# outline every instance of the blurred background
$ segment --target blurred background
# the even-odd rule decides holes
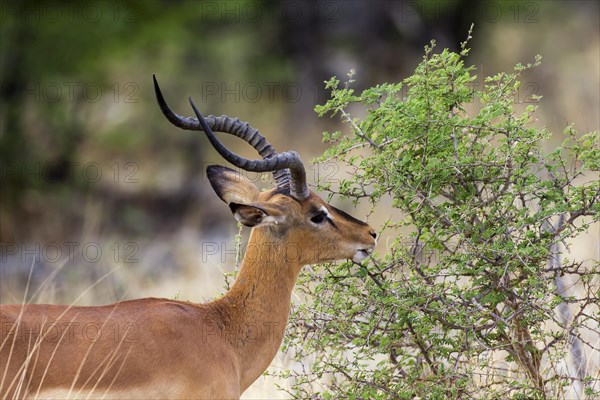
[[[348,129],[336,118],[318,118],[312,108],[328,99],[323,82],[335,74],[343,80],[351,69],[356,70],[355,87],[359,90],[388,81],[398,81],[410,75],[423,56],[423,47],[435,38],[440,52],[445,46],[456,51],[474,22],[469,63],[477,66],[480,84],[485,76],[511,69],[517,63],[533,62],[536,53],[544,56],[542,65],[524,77],[518,102],[531,103],[533,95],[543,95],[537,123],[555,133],[553,145],[559,143],[562,130],[571,123],[582,133],[600,129],[600,7],[596,1],[359,1],[355,0],[223,1],[137,1],[121,2],[86,0],[73,2],[1,1],[0,8],[0,302],[47,302],[101,304],[148,295],[202,302],[225,291],[224,272],[231,272],[236,264],[234,236],[239,230],[227,207],[213,193],[204,173],[208,164],[225,164],[199,132],[182,131],[169,124],[158,110],[153,93],[152,74],[156,74],[168,103],[179,115],[192,115],[187,98],[191,95],[203,114],[234,115],[258,128],[279,151],[298,150],[307,166],[308,180],[314,185],[319,177],[335,183],[344,178],[344,167],[330,163],[309,167],[310,160],[322,153],[321,132]],[[584,258],[598,258],[598,232],[589,232],[572,248]],[[331,203],[363,219],[369,209],[334,197]],[[272,383],[260,381],[246,396],[286,396],[273,390]],[[245,157],[257,157],[249,146],[234,138],[223,137],[223,142]],[[372,225],[379,227],[392,211],[379,208],[369,216]],[[261,186],[268,187],[268,177],[249,176]],[[377,249],[384,254],[387,245],[382,239]]]

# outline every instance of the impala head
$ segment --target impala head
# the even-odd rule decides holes
[[[235,217],[240,223],[253,228],[274,245],[292,246],[296,249],[297,261],[307,264],[330,260],[347,259],[360,263],[376,245],[376,233],[369,225],[332,206],[308,189],[304,165],[295,151],[277,153],[259,132],[247,123],[225,116],[217,117],[210,115],[204,119],[190,99],[196,118],[188,118],[177,115],[168,107],[157,83],[154,78],[155,93],[162,112],[171,123],[182,129],[204,131],[213,146],[223,158],[242,170],[253,172],[272,172],[276,185],[273,189],[261,192],[255,185],[238,172],[222,166],[209,166],[206,171],[210,182],[218,197],[228,204]],[[242,138],[258,151],[264,160],[249,160],[232,153],[214,135],[213,130],[228,133]]]

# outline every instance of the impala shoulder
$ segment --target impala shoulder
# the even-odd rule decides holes
[[[145,298],[147,299],[132,300],[132,306],[137,309],[139,313],[148,316],[162,317],[166,318],[173,317],[183,317],[181,316],[197,317],[202,311],[199,305],[190,302],[161,298]],[[120,305],[124,303],[116,303]]]

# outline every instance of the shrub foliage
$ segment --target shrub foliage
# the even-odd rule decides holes
[[[388,199],[399,212],[382,227],[396,239],[381,256],[376,255],[362,265],[347,263],[322,265],[304,270],[298,289],[306,299],[294,309],[285,347],[303,367],[281,373],[295,382],[290,392],[298,398],[445,398],[561,398],[576,390],[591,398],[600,390],[593,359],[599,355],[599,262],[568,258],[569,243],[599,220],[600,201],[598,132],[581,135],[570,125],[564,131],[564,142],[548,152],[550,133],[533,125],[538,96],[528,105],[517,100],[523,72],[540,64],[539,56],[532,64],[516,65],[513,72],[486,77],[478,88],[475,67],[465,65],[468,44],[463,42],[460,52],[436,51],[432,41],[415,73],[400,83],[378,85],[358,93],[352,88],[352,71],[344,85],[336,77],[326,82],[332,98],[315,109],[319,115],[340,116],[348,125],[350,133],[324,133],[324,139],[333,144],[319,161],[333,160],[347,164],[353,175],[334,188],[322,182],[321,189],[357,200],[368,199],[374,207]]]

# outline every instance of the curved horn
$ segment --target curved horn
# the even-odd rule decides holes
[[[295,151],[291,151],[277,154],[262,160],[250,160],[239,156],[227,149],[216,137],[209,126],[196,107],[191,98],[188,98],[199,123],[212,145],[222,157],[234,165],[247,171],[256,172],[271,172],[285,169],[289,169],[291,176],[291,181],[289,182],[290,196],[300,201],[305,200],[309,195],[306,179],[305,169],[299,156]]]
[[[210,128],[215,131],[228,133],[236,136],[244,140],[253,146],[263,158],[269,157],[277,153],[271,144],[260,134],[258,130],[250,126],[247,122],[243,122],[236,118],[232,118],[225,115],[219,117],[210,115],[204,118]],[[167,119],[174,125],[185,130],[203,131],[202,127],[198,120],[194,118],[184,117],[173,112],[168,106],[160,89],[157,80],[153,74],[154,85],[157,101],[161,110]]]
[[[210,115],[203,119],[212,130],[231,134],[244,140],[255,148],[263,159],[269,158],[278,154],[273,146],[260,134],[258,130],[249,125],[247,122],[243,122],[236,118],[232,118],[225,115],[219,117]],[[160,89],[157,81],[155,75],[153,75],[154,87],[158,104],[164,116],[174,125],[182,129],[187,130],[203,131],[202,126],[197,119],[178,115],[169,108]],[[276,183],[277,187],[284,188],[289,187],[290,176],[290,172],[285,169],[273,171],[273,176]]]

